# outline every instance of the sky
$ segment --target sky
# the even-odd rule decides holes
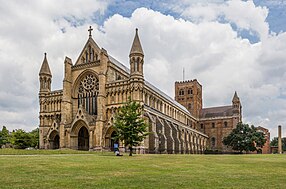
[[[256,0],[252,1],[230,0],[140,0],[136,1],[120,0],[71,0],[67,1],[59,0],[0,0],[0,126],[4,125],[10,130],[22,128],[27,131],[34,129],[39,125],[38,117],[39,107],[38,101],[39,81],[38,74],[46,51],[53,78],[52,83],[52,90],[62,89],[65,56],[69,57],[75,62],[78,57],[88,38],[88,27],[93,26],[93,39],[111,55],[129,68],[128,57],[136,28],[138,28],[141,42],[145,56],[144,69],[145,79],[170,96],[174,98],[174,82],[183,80],[183,68],[185,72],[185,80],[197,79],[203,85],[203,107],[230,105],[236,90],[243,106],[243,123],[264,127],[270,130],[272,138],[277,136],[277,126],[282,125],[282,135],[286,137],[286,0]]]

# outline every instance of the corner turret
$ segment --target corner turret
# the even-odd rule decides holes
[[[45,94],[50,92],[51,90],[52,75],[50,70],[46,55],[46,53],[44,53],[44,59],[39,73],[40,89],[40,95]]]
[[[239,121],[240,123],[242,120],[242,114],[241,116],[242,108],[241,103],[236,91],[235,92],[232,100],[233,112],[235,114],[241,115],[239,117],[240,120]]]
[[[144,54],[142,48],[138,34],[138,30],[136,27],[136,31],[132,46],[130,52],[129,56],[130,60],[130,73],[131,77],[138,77],[144,79],[143,72]]]
[[[235,91],[232,101],[233,107],[235,108],[239,108],[240,104],[240,100],[238,96],[236,91]]]

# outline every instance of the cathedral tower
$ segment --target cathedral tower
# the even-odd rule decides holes
[[[46,54],[45,52],[44,55],[44,59],[39,73],[40,87],[39,95],[41,96],[50,92],[51,90],[51,86],[52,76],[47,59]]]
[[[191,80],[179,82],[175,82],[175,100],[188,109],[188,110],[194,117],[198,118],[202,109],[202,87],[199,82],[195,79],[193,80]]]

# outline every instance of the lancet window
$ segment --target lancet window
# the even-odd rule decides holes
[[[91,74],[89,74],[85,76],[80,82],[78,90],[78,106],[82,106],[86,111],[88,113],[91,115],[97,115],[97,99],[99,87],[99,83],[98,80],[95,75]]]

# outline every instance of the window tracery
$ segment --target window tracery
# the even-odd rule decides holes
[[[78,106],[81,106],[85,108],[86,112],[92,115],[97,115],[97,99],[99,87],[99,83],[97,78],[93,74],[89,74],[85,76],[80,82],[78,90]]]

